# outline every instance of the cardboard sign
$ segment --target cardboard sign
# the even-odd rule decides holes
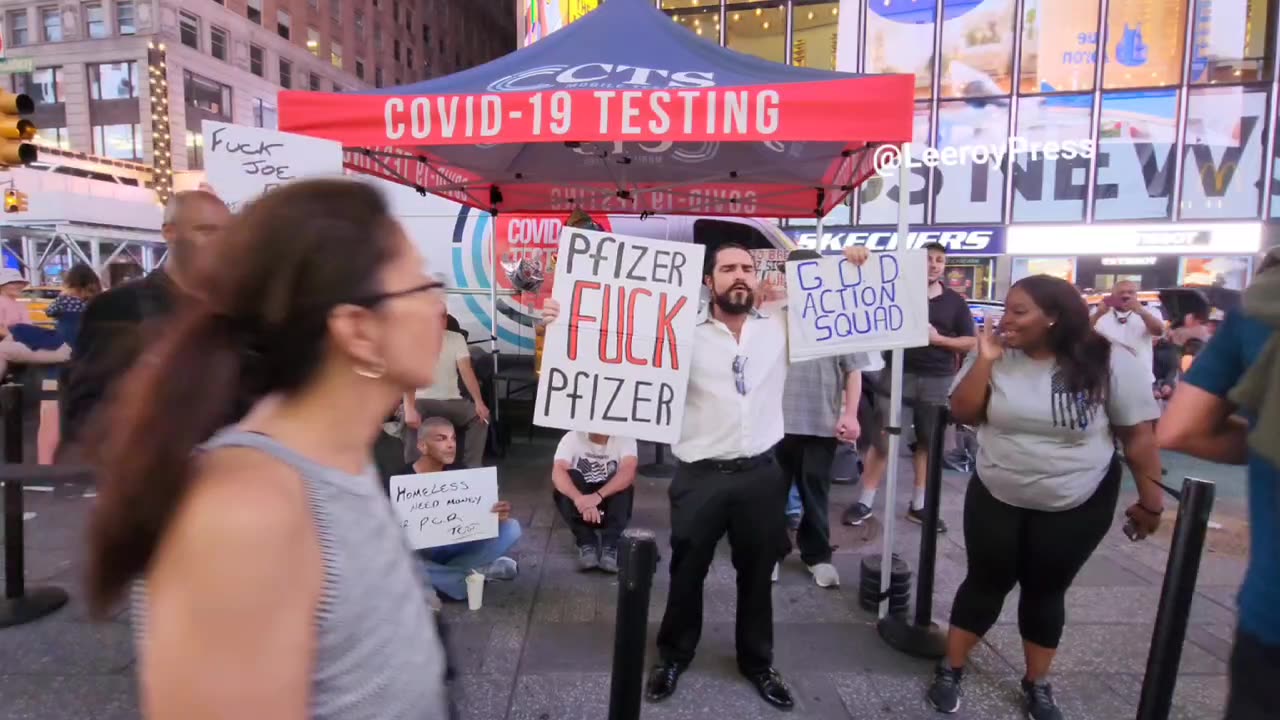
[[[766,250],[753,250],[749,251],[756,263],[757,273],[761,285],[770,284],[785,288],[785,267],[788,251],[780,249],[768,249]]]
[[[535,410],[535,424],[546,427],[614,434],[659,443],[674,443],[680,436],[689,370],[689,357],[698,310],[704,249],[701,245],[617,235],[566,227],[560,237],[553,297],[560,303],[560,317],[547,328]]]
[[[927,283],[927,251],[911,250],[900,254],[875,253],[861,268],[836,257],[786,263],[789,354],[792,362],[850,353],[926,346],[929,338]]]
[[[202,124],[204,160],[207,181],[217,195],[234,211],[276,186],[303,177],[340,177],[343,172],[341,143],[271,130],[205,120]]]
[[[390,477],[390,495],[393,506],[412,547],[416,549],[429,548],[498,537],[498,516],[491,511],[498,499],[497,470],[493,467]]]

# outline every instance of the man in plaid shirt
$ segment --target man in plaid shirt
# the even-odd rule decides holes
[[[863,352],[793,363],[789,366],[783,395],[784,437],[777,447],[778,460],[787,478],[799,492],[803,510],[796,538],[802,559],[819,587],[839,586],[838,572],[831,562],[832,554],[828,516],[832,464],[838,444],[856,442],[861,431],[857,416],[861,393],[861,370],[870,365],[870,360]],[[821,258],[819,254],[811,250],[795,250],[787,261]]]

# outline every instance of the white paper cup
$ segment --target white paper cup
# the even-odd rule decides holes
[[[477,572],[473,572],[467,576],[466,580],[468,604],[470,610],[475,611],[481,609],[485,579],[483,574]]]

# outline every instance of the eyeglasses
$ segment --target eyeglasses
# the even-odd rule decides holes
[[[743,396],[747,395],[748,389],[745,376],[745,372],[747,361],[747,357],[743,356],[735,356],[733,361],[732,368],[734,374],[735,386],[738,393]]]
[[[386,292],[355,298],[347,301],[351,304],[367,307],[372,307],[388,300],[421,293],[430,293],[444,289],[447,285],[439,280],[434,279],[417,286],[402,290]]]

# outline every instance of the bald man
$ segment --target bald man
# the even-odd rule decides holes
[[[216,240],[232,217],[227,206],[213,194],[205,191],[189,191],[175,194],[166,207],[161,231],[168,247],[165,265],[144,278],[123,284],[95,298],[85,312],[69,369],[63,383],[62,394],[64,447],[79,440],[92,414],[113,384],[129,370],[138,357],[155,338],[156,320],[164,318],[172,311],[180,294],[192,291],[195,279],[204,273],[208,246]]]

